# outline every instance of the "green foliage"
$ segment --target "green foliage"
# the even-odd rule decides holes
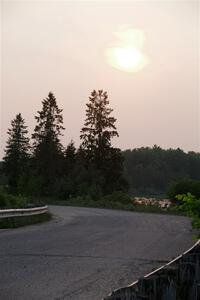
[[[73,168],[74,165],[76,161],[76,149],[73,141],[71,141],[68,145],[65,151],[64,152],[65,162],[65,166],[68,172],[70,172],[71,168]]]
[[[50,213],[43,213],[45,214],[27,216],[19,217],[6,218],[0,219],[0,227],[1,229],[10,228],[16,228],[29,225],[35,224],[48,221],[52,218],[50,217],[52,217]]]
[[[0,208],[8,207],[7,206],[8,200],[5,193],[1,188],[0,191]]]
[[[33,141],[32,153],[29,153],[30,149],[27,128],[24,120],[19,113],[11,123],[11,127],[8,131],[9,136],[5,152],[4,162],[0,166],[0,185],[8,184],[9,193],[38,197],[55,197],[61,199],[70,199],[80,197],[100,201],[107,203],[125,203],[129,205],[127,198],[117,195],[114,191],[129,192],[135,195],[150,195],[154,197],[165,194],[170,185],[168,196],[175,201],[175,195],[189,192],[200,199],[200,153],[191,152],[185,153],[179,149],[172,149],[164,150],[157,146],[123,151],[112,146],[112,139],[118,136],[116,125],[116,120],[112,115],[113,109],[109,108],[109,102],[107,92],[94,90],[89,98],[86,109],[86,119],[80,135],[81,141],[80,147],[76,149],[72,140],[65,150],[60,140],[64,129],[62,111],[58,106],[56,98],[51,91],[47,98],[42,101],[42,108],[35,117],[36,125],[32,135]]]
[[[117,189],[125,189],[125,180],[123,177],[123,160],[120,149],[115,148],[111,146],[111,141],[113,137],[119,136],[115,125],[116,119],[110,115],[114,110],[108,107],[109,103],[107,92],[105,92],[102,90],[96,91],[94,90],[89,98],[89,103],[87,103],[86,114],[86,118],[84,126],[81,130],[80,138],[82,142],[80,149],[84,153],[84,157],[86,162],[86,167],[93,168],[98,175],[104,179],[100,181],[102,183],[101,187],[99,181],[93,180],[92,186],[98,189],[100,188],[102,193],[108,194]]]
[[[42,151],[43,145],[45,148],[48,144],[49,147],[54,145],[57,151],[61,151],[62,150],[62,146],[59,137],[63,134],[61,133],[64,128],[62,125],[63,124],[62,109],[59,109],[57,103],[56,99],[53,93],[49,91],[48,97],[42,101],[42,110],[38,111],[38,115],[34,117],[36,118],[37,124],[35,127],[34,134],[33,133],[32,137],[34,140],[34,148],[37,154],[37,151]]]
[[[129,195],[121,191],[115,191],[111,194],[107,195],[102,198],[104,201],[111,202],[115,202],[113,203],[117,202],[123,204],[131,204],[131,199]]]
[[[25,136],[28,134],[27,126],[25,126],[25,122],[20,113],[16,115],[15,119],[11,121],[11,127],[7,132],[9,137],[7,143],[3,165],[4,171],[8,178],[9,185],[12,191],[16,191],[19,181],[21,175],[26,173],[27,169],[27,164],[29,156],[30,145],[29,144],[29,138]]]
[[[0,189],[0,208],[8,208],[6,209],[13,208],[23,208],[25,207],[27,203],[27,199],[21,196],[15,196],[7,193],[2,189]]]
[[[124,172],[125,176],[129,183],[130,191],[134,194],[138,194],[145,195],[150,194],[153,196],[165,194],[169,188],[172,183],[177,182],[181,180],[189,179],[193,180],[200,181],[200,153],[190,152],[186,153],[179,149],[169,149],[165,150],[155,145],[155,146],[151,148],[147,147],[137,148],[139,149],[127,150],[122,152],[124,159]]]
[[[118,136],[115,125],[116,119],[110,116],[111,112],[112,114],[113,109],[106,107],[109,103],[107,92],[103,92],[103,90],[96,91],[94,90],[89,98],[89,103],[85,104],[87,105],[86,114],[86,118],[84,126],[81,131],[82,148],[87,152],[87,157],[91,159],[100,165],[104,158],[105,152],[111,145],[111,140],[114,136]]]
[[[180,201],[181,204],[178,209],[184,212],[190,217],[193,219],[192,224],[194,228],[200,228],[200,197],[198,200],[195,196],[188,192],[187,194],[180,194],[176,196],[177,200]]]
[[[52,196],[56,196],[60,199],[64,199],[72,197],[75,193],[75,185],[73,180],[71,176],[65,176],[61,178],[58,178],[55,182],[53,186]]]
[[[128,210],[134,210],[134,206],[133,205],[130,201],[130,197],[128,196],[122,195],[123,193],[120,196],[119,192],[116,192],[111,195],[104,196],[97,199],[95,199],[88,194],[89,195],[82,196],[78,196],[66,199],[65,201],[59,201],[57,200],[52,202],[55,204],[65,205],[76,206],[86,207],[103,208],[113,209]],[[50,200],[49,198],[48,202],[48,204]],[[115,193],[116,197],[114,195]]]
[[[200,229],[200,217],[194,216],[193,215],[192,225],[194,229]],[[199,235],[198,238],[199,240]]]
[[[90,195],[71,197],[67,199],[63,200],[58,200],[58,198],[54,199],[50,198],[46,199],[46,203],[49,203],[57,205],[65,205],[70,206],[87,207],[102,208],[111,209],[115,209],[140,212],[147,213],[172,214],[181,215],[183,215],[184,214],[180,211],[172,209],[167,210],[163,210],[157,206],[149,205],[150,206],[142,205],[133,205],[133,203],[129,200],[131,199],[129,195],[125,193],[122,193],[118,191],[116,191],[112,193],[112,194],[100,197],[98,200],[94,200]]]
[[[0,186],[2,186],[8,184],[8,179],[6,175],[5,176],[5,171],[3,167],[3,163],[4,162],[0,161]]]
[[[106,208],[133,209],[133,205],[129,194],[119,191],[114,191],[113,193],[103,196],[97,193],[95,194],[96,191],[94,186],[94,196],[91,191],[90,189],[87,194],[81,196],[71,197],[65,200],[65,202],[60,202],[62,203],[70,205],[80,206],[97,207]]]
[[[60,137],[62,134],[62,130],[64,130],[63,124],[62,109],[59,109],[57,103],[56,99],[52,92],[50,92],[47,98],[42,101],[42,110],[38,111],[38,115],[34,117],[36,118],[37,124],[34,130],[34,134],[32,134],[34,151],[34,169],[33,176],[41,176],[40,185],[42,182],[43,185],[38,187],[41,188],[40,193],[47,195],[52,193],[52,187],[54,182],[60,174],[61,167],[63,158],[63,147],[60,141]]]
[[[176,202],[177,198],[176,195],[181,194],[185,194],[190,193],[196,197],[196,198],[200,198],[200,181],[188,180],[181,180],[171,185],[167,193],[168,197],[173,201]]]
[[[25,195],[34,196],[41,196],[43,194],[45,186],[44,180],[43,176],[39,175],[36,176],[33,172],[33,174],[29,174],[31,175],[28,177],[26,186],[24,186],[24,188],[23,192]]]

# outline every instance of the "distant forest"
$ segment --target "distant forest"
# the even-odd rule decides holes
[[[125,177],[128,181],[129,185],[129,189],[132,194],[151,195],[165,195],[170,185],[184,179],[200,180],[200,153],[190,152],[186,153],[180,149],[171,149],[165,150],[155,145],[153,148],[146,147],[130,150],[123,151],[124,163],[124,173]]]
[[[164,150],[156,145],[152,148],[146,147],[130,150],[122,151],[118,148],[113,147],[111,142],[113,137],[118,137],[116,126],[116,120],[112,115],[113,110],[109,106],[109,102],[107,92],[93,90],[86,105],[85,121],[80,131],[81,145],[76,149],[73,140],[65,148],[61,143],[61,137],[64,129],[62,111],[58,106],[56,98],[51,91],[42,102],[42,108],[35,116],[36,124],[30,140],[27,127],[20,112],[11,122],[11,126],[8,130],[8,138],[3,161],[0,165],[0,184],[6,186],[10,193],[34,196],[47,196],[65,199],[73,197],[89,197],[95,200],[118,191],[138,195],[151,195],[156,196],[165,195],[171,184],[183,179],[200,180],[200,153],[191,152],[186,153],[180,149],[172,149]]]
[[[124,160],[123,167],[123,174],[128,182],[129,192],[134,195],[145,195],[156,196],[165,195],[170,185],[184,179],[188,179],[200,181],[200,153],[190,152],[186,153],[180,149],[169,149],[165,150],[155,145],[153,148],[145,147],[129,150],[122,151],[122,155]],[[0,162],[0,185],[7,183],[7,179],[3,171],[3,162]]]

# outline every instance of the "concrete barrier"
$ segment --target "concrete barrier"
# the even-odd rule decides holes
[[[108,296],[102,299],[105,300],[200,300],[200,240],[191,247],[191,248],[175,259],[163,266],[140,279],[130,285],[126,287],[121,288],[114,291]]]
[[[45,206],[39,207],[30,208],[18,209],[4,209],[0,210],[0,219],[3,218],[20,217],[34,215],[42,214],[48,212],[48,207],[46,204]]]

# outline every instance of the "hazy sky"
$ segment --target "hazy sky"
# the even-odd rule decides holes
[[[199,26],[198,22],[199,14],[198,1],[82,1],[15,1],[1,1],[1,125],[1,157],[7,137],[6,131],[15,115],[20,111],[25,119],[31,134],[35,125],[34,114],[41,109],[41,100],[46,97],[50,89],[55,94],[60,108],[63,108],[64,124],[66,128],[62,144],[67,145],[72,138],[79,146],[79,134],[85,118],[85,105],[92,89],[103,89],[107,91],[110,99],[110,105],[114,110],[113,114],[117,119],[117,126],[120,137],[113,144],[123,149],[145,146],[159,145],[164,148],[175,148],[179,147],[187,151],[200,151],[200,131],[199,54]],[[108,52],[117,46],[123,47],[123,43],[127,44],[133,38],[143,41],[136,42],[137,46],[141,42],[140,49],[147,59],[143,67],[134,72],[128,72],[118,69],[108,61]],[[125,52],[122,56],[122,63],[129,64],[129,59]],[[137,38],[137,32],[142,33]]]

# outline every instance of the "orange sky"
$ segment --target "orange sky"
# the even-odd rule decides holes
[[[46,97],[50,90],[54,92],[60,108],[64,109],[64,124],[66,128],[62,144],[67,145],[72,138],[79,146],[79,134],[85,118],[85,104],[92,89],[103,89],[107,91],[110,98],[110,106],[115,109],[113,114],[117,119],[117,126],[120,136],[113,144],[123,149],[145,146],[159,145],[164,148],[175,148],[179,147],[187,151],[200,151],[200,140],[199,69],[199,39],[198,24],[199,12],[198,1],[162,1],[29,1],[1,1],[1,124],[1,158],[5,147],[6,131],[15,115],[20,112],[26,120],[31,134],[35,124],[34,117],[36,111],[41,109],[41,100]],[[128,30],[138,30],[144,33],[145,39],[142,51],[149,60],[147,65],[136,72],[127,72],[117,69],[108,63],[106,56],[107,49],[117,45],[120,33]]]

